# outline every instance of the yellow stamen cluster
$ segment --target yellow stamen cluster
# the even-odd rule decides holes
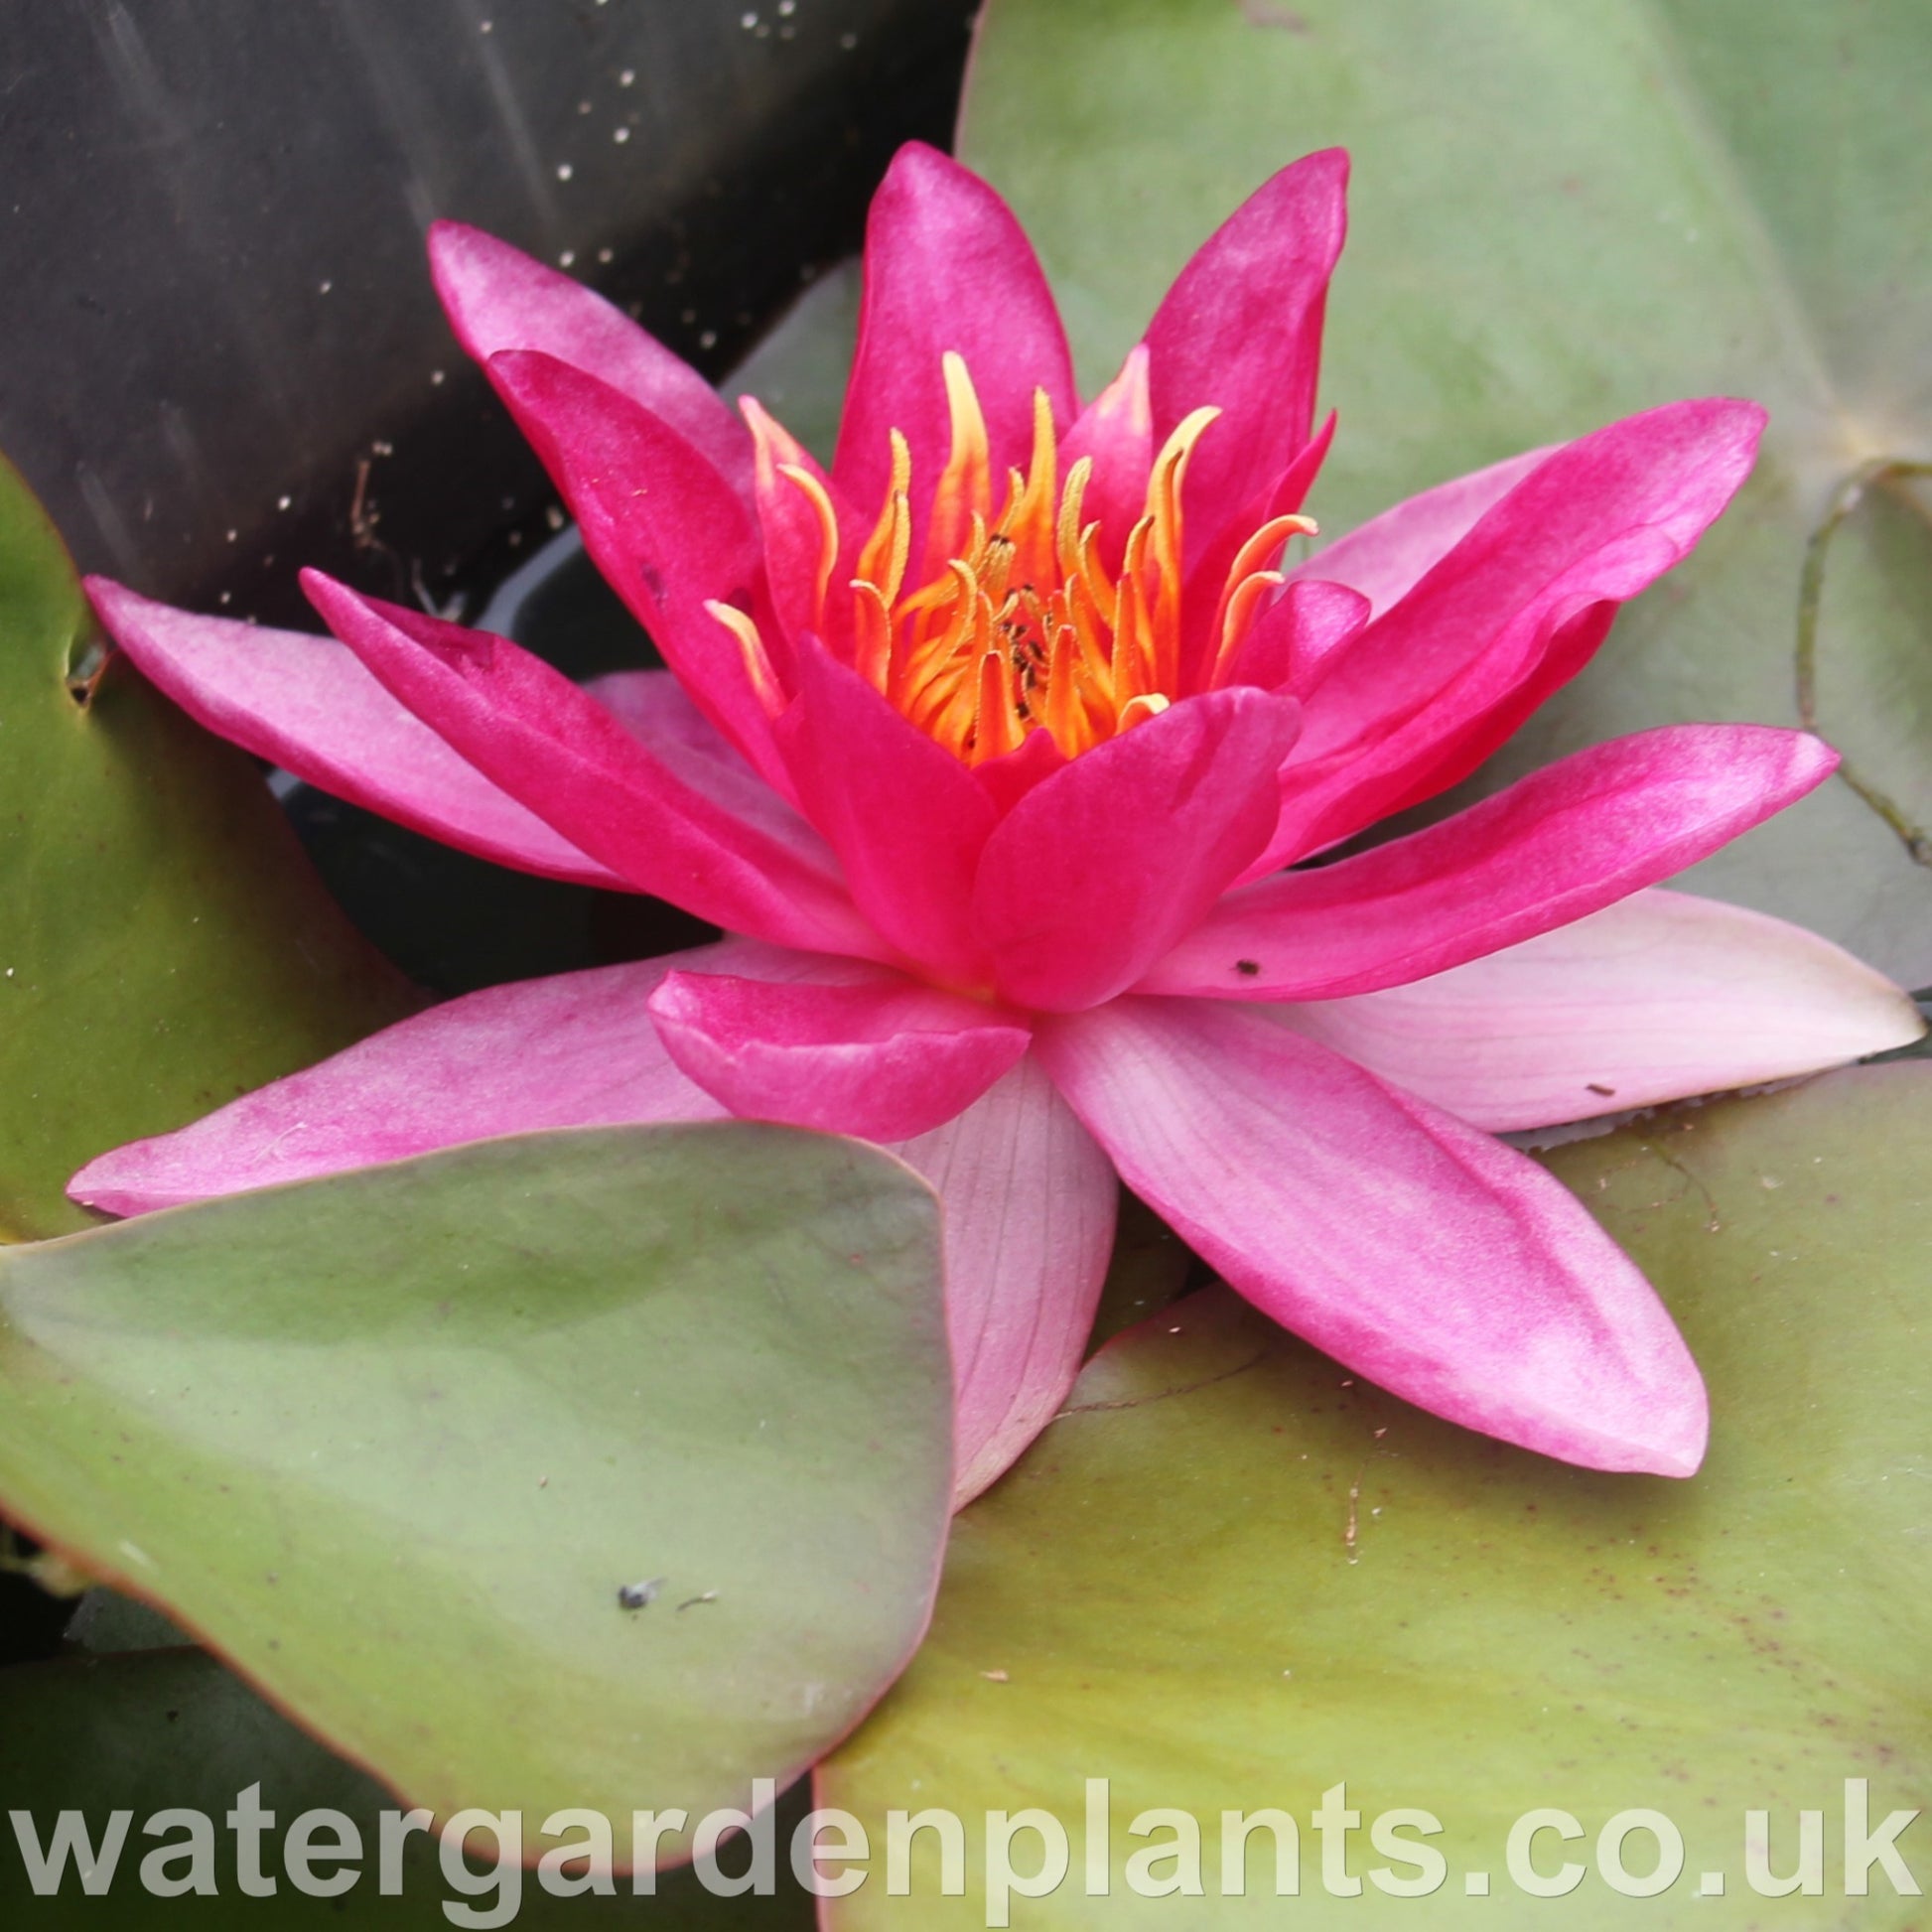
[[[894,431],[891,486],[849,581],[853,665],[911,722],[963,760],[974,764],[1017,751],[1035,730],[1045,729],[1069,759],[1165,710],[1183,689],[1209,689],[1223,681],[1270,591],[1284,581],[1272,565],[1289,536],[1314,527],[1297,514],[1270,519],[1243,545],[1224,583],[1206,663],[1182,665],[1182,484],[1190,452],[1219,411],[1198,408],[1175,427],[1151,467],[1144,511],[1127,535],[1118,572],[1110,576],[1097,554],[1099,523],[1081,518],[1093,463],[1083,456],[1061,480],[1048,397],[1036,391],[1030,465],[1007,475],[1004,503],[994,515],[989,442],[981,407],[963,358],[949,351],[942,361],[950,412],[950,457],[933,492],[923,559],[912,569],[911,464],[905,439]],[[822,633],[840,550],[837,512],[817,477],[801,463],[778,461],[784,434],[756,412],[761,460],[803,493],[817,517],[821,547],[815,587],[817,626]],[[781,702],[752,620],[726,606],[711,607],[739,637],[755,682],[770,708]]]

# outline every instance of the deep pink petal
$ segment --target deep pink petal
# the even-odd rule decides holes
[[[1363,1375],[1449,1420],[1585,1466],[1688,1476],[1701,1462],[1709,1421],[1696,1366],[1650,1286],[1567,1190],[1532,1161],[1258,1013],[1216,1003],[1135,999],[1042,1026],[1036,1048],[1048,1072],[1131,1185],[1255,1305]]]
[[[873,927],[905,957],[955,986],[986,984],[988,963],[970,921],[972,882],[997,813],[992,800],[965,765],[905,720],[877,690],[808,637],[798,652],[799,697],[779,722],[778,737],[804,811],[838,854],[854,899]]]
[[[1554,453],[1547,447],[1527,452],[1417,493],[1321,547],[1290,575],[1345,584],[1368,598],[1377,616],[1387,611],[1467,534],[1479,518]]]
[[[749,496],[752,451],[745,427],[709,383],[622,312],[589,288],[483,231],[445,219],[432,224],[428,245],[433,278],[454,330],[466,350],[487,370],[492,355],[505,350],[536,349],[601,379],[662,420],[700,452],[741,496]]]
[[[1494,1131],[1535,1128],[1801,1075],[1908,1043],[1923,1035],[1925,1025],[1911,999],[1881,976],[1816,934],[1753,911],[1654,888],[1569,925],[1412,985],[1354,998],[1270,1008],[1276,1019],[1478,1127]]]
[[[736,971],[764,950],[730,941],[669,957],[489,988],[416,1015],[314,1066],[249,1093],[180,1131],[118,1148],[91,1161],[69,1184],[75,1200],[124,1216],[413,1156],[477,1139],[548,1128],[721,1118],[727,1110],[682,1075],[665,1052],[646,1005],[652,992],[675,967]]]
[[[1136,344],[1115,378],[1090,401],[1060,442],[1061,467],[1067,474],[1083,458],[1093,466],[1082,497],[1082,522],[1098,522],[1096,541],[1103,568],[1118,573],[1128,533],[1145,511],[1147,489],[1155,451],[1146,345]]]
[[[1255,622],[1235,658],[1229,680],[1276,691],[1307,702],[1331,669],[1338,656],[1358,637],[1370,615],[1367,598],[1346,586],[1315,580],[1299,580],[1291,582]]]
[[[1588,661],[1620,606],[1687,554],[1747,475],[1764,417],[1756,405],[1720,400],[1670,405],[1611,425],[1552,454],[1498,500],[1421,580],[1341,654],[1310,708],[1306,735],[1285,776],[1283,820],[1264,865],[1272,867],[1333,843],[1459,780],[1501,744],[1531,710]]]
[[[957,1116],[1018,1062],[1028,1047],[1029,1030],[1019,1017],[876,967],[859,984],[775,984],[755,978],[682,970],[670,974],[651,996],[650,1009],[670,1056],[687,1075],[738,1115],[885,1141],[909,1140]]]
[[[1337,416],[1331,411],[1310,442],[1248,506],[1232,516],[1199,547],[1190,543],[1182,613],[1181,646],[1183,690],[1201,688],[1220,651],[1218,621],[1239,551],[1259,529],[1278,517],[1299,513],[1322,464],[1337,428]],[[1286,570],[1282,563],[1271,559],[1267,567]]]
[[[984,761],[973,767],[974,775],[1003,818],[1022,798],[1068,763],[1049,731],[1042,728],[1031,732],[1017,751]]]
[[[833,471],[849,500],[872,513],[884,502],[891,478],[890,431],[904,433],[912,458],[913,558],[924,555],[924,506],[949,454],[951,433],[941,362],[947,349],[961,354],[977,388],[986,421],[995,480],[1026,463],[1032,440],[1035,390],[1045,390],[1059,430],[1073,422],[1075,402],[1070,355],[1054,302],[1029,240],[1000,196],[979,178],[930,147],[914,142],[900,148],[874,200],[868,223],[859,335]]]
[[[882,948],[834,877],[802,856],[796,847],[741,820],[654,758],[598,700],[513,643],[359,595],[316,572],[305,572],[302,582],[328,622],[389,691],[478,768],[562,833],[632,884],[734,931],[809,950],[876,955]]]
[[[194,616],[146,599],[104,578],[88,578],[86,588],[105,627],[147,677],[198,721],[256,756],[270,759],[325,791],[461,849],[523,871],[620,890],[631,890],[629,883],[576,847],[479,771],[398,701],[335,638],[266,628],[231,620]]]
[[[964,1505],[1002,1474],[1057,1412],[1078,1371],[1112,1250],[1119,1189],[1112,1166],[1030,1055],[956,1120],[894,1149],[938,1190],[942,1204],[947,1317],[955,1380],[955,1506]]]
[[[1507,624],[1518,623],[1558,584],[1577,594],[1576,569],[1638,531],[1653,533],[1675,559],[1689,552],[1748,476],[1765,419],[1757,404],[1719,398],[1665,405],[1612,423],[1547,455],[1501,494],[1402,597],[1378,615],[1360,646],[1332,679],[1309,731],[1323,745],[1408,715],[1470,663]],[[1464,509],[1509,471],[1505,467],[1463,480]],[[1613,580],[1601,593],[1621,599],[1634,593]]]
[[[987,842],[972,904],[977,931],[991,952],[1000,993],[1016,1005],[1066,1012],[1098,1004],[1132,984],[1202,915],[1269,838],[1278,806],[1277,770],[1293,738],[1298,711],[1292,702],[1243,686],[1188,699],[1074,759],[1026,795]]]
[[[837,859],[816,832],[708,722],[669,670],[635,670],[610,673],[590,680],[584,687],[675,778],[751,829],[791,850],[805,867],[831,878],[837,874]]]
[[[869,526],[812,455],[754,399],[746,396],[739,403],[754,431],[756,454],[753,489],[762,541],[766,576],[774,621],[763,638],[781,688],[792,690],[795,640],[808,631],[818,634],[843,658],[850,659],[851,599],[843,594],[855,571]],[[831,508],[836,540],[831,571],[825,572],[826,535],[813,499],[795,479],[798,474],[811,481]]]
[[[1754,726],[1664,727],[1586,750],[1540,770],[1450,819],[1331,865],[1284,873],[1232,893],[1148,975],[1140,991],[1267,1000],[1333,998],[1413,982],[1570,922],[1685,869],[1820,784],[1838,764],[1836,753],[1804,733]]]
[[[1199,249],[1167,294],[1146,333],[1156,445],[1195,408],[1213,404],[1223,412],[1194,449],[1187,476],[1185,501],[1189,555],[1197,554],[1261,493],[1309,443],[1313,422],[1325,294],[1345,233],[1346,153],[1334,148],[1308,156],[1278,173],[1243,204]]]
[[[518,350],[493,357],[490,372],[577,517],[591,558],[650,634],[667,663],[717,728],[771,781],[783,784],[770,751],[769,722],[736,637],[705,606],[714,601],[759,616],[766,608],[760,532],[754,513],[705,458],[675,430],[612,386],[548,355]]]

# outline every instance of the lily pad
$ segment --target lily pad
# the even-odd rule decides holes
[[[1106,379],[1191,248],[1262,179],[1299,153],[1338,142],[1354,152],[1350,238],[1329,308],[1324,390],[1342,426],[1310,507],[1333,534],[1441,480],[1680,395],[1745,393],[1769,406],[1772,424],[1755,479],[1699,554],[1625,614],[1591,671],[1553,701],[1481,778],[1489,789],[1579,746],[1658,723],[1696,719],[1796,723],[1794,652],[1805,550],[1851,482],[1875,460],[1932,458],[1932,145],[1922,137],[1932,82],[1932,14],[1916,0],[1823,8],[1806,0],[1621,0],[1563,7],[1508,0],[989,0],[969,77],[960,152],[1008,194],[1036,242],[1066,313],[1086,385]],[[1932,826],[1932,499],[1923,481],[1896,478],[1867,489],[1831,548],[1818,628],[1818,724],[1912,827]],[[1843,781],[1697,869],[1698,887],[1823,930],[1910,985],[1932,979],[1932,874]]]
[[[85,1226],[92,1218],[64,1197],[68,1175],[103,1148],[178,1127],[246,1090],[329,1054],[404,1015],[416,1002],[406,982],[352,929],[314,877],[252,760],[203,732],[120,660],[102,660],[99,634],[60,539],[16,473],[0,461],[0,1239],[27,1239]]]
[[[870,1883],[833,1909],[837,1927],[983,1925],[977,1820],[1037,1805],[1069,1828],[1072,1874],[1051,1896],[1015,1905],[1021,1926],[1280,1925],[1519,1925],[1549,1910],[1513,1885],[1505,1855],[1514,1820],[1542,1806],[1574,1813],[1584,1840],[1539,1839],[1532,1863],[1547,1875],[1574,1859],[1587,1873],[1553,1921],[1580,1927],[1739,1928],[1786,1921],[1747,1882],[1746,1811],[1769,1813],[1772,1873],[1795,1869],[1800,1809],[1824,1813],[1827,1898],[1781,1908],[1792,1922],[1884,1931],[1923,1924],[1923,1908],[1873,1869],[1868,1895],[1847,1901],[1840,1863],[1847,1780],[1866,1779],[1871,1824],[1932,1799],[1932,1537],[1926,1533],[1932,1447],[1932,1192],[1923,1158],[1932,1068],[1907,1064],[1847,1071],[1771,1097],[1725,1101],[1555,1152],[1548,1161],[1662,1288],[1708,1375],[1716,1424],[1705,1470],[1684,1482],[1584,1472],[1457,1431],[1353,1378],[1218,1289],[1179,1303],[1116,1340],[1086,1368],[1063,1413],[1011,1475],[958,1519],[930,1639],[887,1704],[820,1773],[820,1802],[850,1807],[882,1845],[888,1808],[949,1807],[971,1834],[964,1897],[938,1897],[928,1832],[907,1902]],[[1137,1814],[1161,1806],[1192,1813],[1204,1825],[1206,1904],[1140,1898],[1123,1881]],[[1662,1896],[1626,1899],[1606,1882],[1597,1835],[1629,1809],[1661,1811],[1686,1841],[1685,1872]],[[1269,1806],[1302,1821],[1301,1898],[1280,1904],[1265,1831],[1251,1852],[1247,1898],[1220,1898],[1220,1812]],[[1446,1869],[1425,1911],[1371,1875],[1418,1876],[1366,1841],[1369,1820],[1398,1806],[1434,1813]],[[1347,1844],[1354,1897],[1330,1890],[1311,1816],[1337,1783],[1364,1825]],[[1084,1895],[1085,1780],[1110,1779],[1111,1896]],[[1924,1826],[1897,1847],[1924,1884],[1932,1875]],[[1625,1869],[1641,1878],[1657,1856],[1641,1831],[1624,1846]],[[1023,1840],[1014,1865],[1037,1870],[1039,1842]]]
[[[0,1509],[101,1580],[158,1604],[350,1760],[441,1817],[464,1807],[603,1810],[626,1834],[631,1808],[744,1806],[758,1777],[783,1783],[855,1725],[907,1658],[925,1624],[947,1522],[951,1423],[934,1199],[908,1169],[860,1144],[740,1122],[688,1127],[582,1130],[505,1140],[177,1210],[0,1255]]]
[[[0,1861],[0,1915],[23,1932],[79,1926],[130,1932],[179,1923],[184,1908],[175,1899],[150,1896],[139,1884],[138,1863],[156,1845],[141,1829],[156,1812],[186,1807],[215,1821],[214,1894],[195,1900],[196,1927],[294,1928],[341,1926],[349,1907],[355,1925],[385,1932],[433,1932],[446,1927],[445,1902],[483,1911],[492,1901],[454,1893],[441,1871],[434,1840],[413,1834],[404,1842],[396,1895],[380,1896],[373,1855],[390,1797],[366,1775],[335,1757],[205,1653],[177,1647],[69,1657],[0,1673],[8,1724],[0,1731],[0,1807],[30,1811],[38,1843],[50,1840],[61,1811],[82,1812],[91,1844],[104,1844],[115,1809],[133,1814],[113,1879],[101,1896],[84,1896],[70,1869],[60,1892],[35,1895],[24,1862],[10,1850]],[[655,1894],[638,1901],[620,1877],[611,1895],[550,1893],[535,1872],[523,1872],[516,1925],[528,1932],[622,1925],[648,1932],[812,1932],[812,1900],[790,1882],[781,1859],[773,1895],[715,1896],[690,1866],[657,1874]],[[282,1857],[285,1835],[301,1813],[334,1810],[347,1819],[365,1851],[360,1880],[345,1898],[310,1896],[295,1888]],[[225,1816],[250,1786],[273,1821],[261,1840],[260,1870],[277,1885],[271,1898],[242,1894]],[[804,1797],[802,1788],[779,1804],[776,1829],[781,1846]]]

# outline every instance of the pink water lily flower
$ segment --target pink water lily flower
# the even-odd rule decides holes
[[[1825,941],[1761,915],[1652,888],[1819,784],[1835,755],[1804,734],[1739,725],[1664,728],[1581,752],[1429,830],[1348,851],[1355,834],[1463,778],[1597,648],[1617,609],[1693,548],[1750,468],[1762,413],[1738,400],[1678,402],[1426,491],[1291,568],[1284,558],[1333,426],[1313,418],[1324,291],[1343,238],[1344,155],[1316,153],[1271,179],[1187,264],[1114,381],[1082,406],[1053,300],[1024,233],[990,188],[936,151],[910,147],[894,163],[870,217],[861,330],[836,459],[828,473],[755,402],[736,416],[698,376],[600,297],[476,230],[440,224],[430,253],[452,324],[544,458],[598,564],[653,635],[668,666],[576,686],[516,645],[307,576],[332,639],[186,615],[96,581],[96,607],[127,655],[203,723],[327,790],[509,867],[672,899],[733,936],[683,955],[491,989],[441,1006],[172,1134],[102,1155],[74,1178],[76,1198],[124,1214],[547,1126],[745,1115],[879,1140],[927,1175],[943,1201],[961,1498],[988,1484],[1054,1414],[1075,1372],[1108,1259],[1120,1176],[1256,1305],[1370,1379],[1466,1426],[1591,1467],[1689,1474],[1704,1453],[1708,1412],[1699,1373],[1652,1289],[1564,1187],[1492,1135],[1813,1070],[1914,1037],[1919,1021],[1897,990]]]

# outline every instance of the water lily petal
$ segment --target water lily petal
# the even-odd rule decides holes
[[[779,685],[791,691],[795,640],[807,630],[816,633],[843,658],[851,658],[852,620],[850,599],[838,593],[851,583],[871,522],[851,505],[814,456],[749,395],[739,402],[753,431],[756,449],[753,491],[760,529],[773,624],[760,634]],[[832,566],[826,571],[827,532],[823,515],[829,510]]]
[[[1192,409],[1210,403],[1223,412],[1193,452],[1185,483],[1188,553],[1197,554],[1282,472],[1311,439],[1326,287],[1344,239],[1348,157],[1340,148],[1309,155],[1279,172],[1235,211],[1192,257],[1164,298],[1146,333],[1155,439],[1158,445]]]
[[[1291,581],[1279,597],[1259,616],[1236,657],[1228,680],[1274,690],[1306,702],[1325,678],[1339,654],[1358,637],[1371,613],[1368,599],[1348,586],[1312,579]]]
[[[680,778],[633,738],[597,699],[512,642],[370,599],[311,570],[302,582],[329,624],[387,688],[467,759],[562,833],[632,884],[734,931],[808,950],[876,955],[882,948],[834,877]]]
[[[1094,1006],[1131,985],[1200,917],[1270,836],[1278,806],[1277,770],[1293,739],[1298,709],[1291,701],[1242,686],[1187,699],[1073,760],[1029,791],[987,841],[972,903],[975,926],[992,955],[998,989],[1017,1004],[1051,1011]]]
[[[711,721],[773,783],[783,788],[783,773],[770,749],[769,721],[736,636],[705,607],[715,600],[760,617],[766,606],[760,535],[755,514],[688,439],[612,386],[547,354],[517,350],[492,357],[490,372],[580,523],[588,552]]]
[[[984,984],[989,969],[970,922],[971,884],[996,817],[996,806],[968,768],[912,725],[867,682],[807,637],[798,652],[799,698],[779,722],[777,738],[807,815],[838,853],[854,899],[878,933],[937,978],[962,986]]]
[[[828,877],[837,876],[837,858],[811,825],[755,771],[694,704],[673,673],[665,670],[629,670],[608,673],[588,681],[584,687],[675,778],[748,827],[792,851],[805,866]]]
[[[69,1182],[72,1198],[112,1213],[126,1215],[414,1156],[472,1140],[558,1127],[720,1118],[728,1111],[680,1072],[666,1053],[646,1007],[650,993],[677,967],[734,971],[759,950],[729,941],[668,957],[488,988],[432,1008],[306,1069],[253,1091],[180,1131],[123,1146],[93,1160]]]
[[[1547,445],[1464,475],[1409,497],[1316,550],[1290,574],[1293,578],[1311,578],[1347,585],[1369,599],[1376,616],[1385,613],[1469,532],[1478,519],[1554,453]]]
[[[947,1319],[955,1381],[955,1506],[963,1506],[1003,1473],[1057,1412],[1077,1373],[1106,1274],[1117,1219],[1118,1185],[1111,1164],[1030,1055],[954,1121],[892,1149],[933,1183],[942,1201]]]
[[[1148,975],[1140,991],[1264,1000],[1317,999],[1369,992],[1435,974],[1576,919],[1688,867],[1820,784],[1838,764],[1836,752],[1807,734],[1754,725],[1664,727],[1587,749],[1532,774],[1448,820],[1328,866],[1284,873],[1232,893]]]
[[[1052,297],[1029,239],[998,193],[950,158],[920,143],[900,148],[873,202],[868,223],[859,335],[832,473],[848,498],[863,507],[884,502],[892,472],[890,432],[897,428],[908,440],[914,483],[912,556],[924,555],[924,501],[951,450],[951,421],[942,370],[945,351],[961,354],[977,389],[986,422],[994,479],[1025,463],[1032,443],[1035,390],[1045,389],[1057,428],[1069,426],[1076,409],[1070,353]]]
[[[1284,811],[1275,840],[1257,872],[1328,846],[1459,780],[1501,744],[1532,710],[1588,661],[1621,605],[1682,558],[1725,505],[1749,470],[1764,417],[1756,405],[1720,399],[1674,404],[1623,420],[1553,453],[1490,507],[1441,560],[1341,655],[1311,706],[1305,737],[1284,776]]]
[[[494,237],[458,221],[433,222],[428,241],[432,277],[454,330],[465,349],[488,371],[491,357],[502,350],[539,350],[601,379],[658,417],[698,450],[742,496],[749,496],[752,453],[746,427],[704,378],[621,310],[586,286]]]
[[[1926,1026],[1908,995],[1826,939],[1762,913],[1653,888],[1574,923],[1411,985],[1359,997],[1269,1008],[1276,1019],[1476,1126],[1495,1132],[1534,1128],[1800,1075],[1908,1043],[1923,1035]]]
[[[841,984],[778,984],[748,977],[684,970],[671,973],[649,998],[650,1011],[672,1060],[692,1079],[738,1115],[885,1141],[904,1140],[936,1128],[962,1112],[1017,1063],[1027,1050],[1030,1033],[1021,1018],[878,967],[843,975]]]
[[[1098,523],[1096,542],[1104,568],[1117,573],[1129,531],[1143,513],[1155,450],[1146,344],[1136,344],[1113,380],[1094,396],[1070,427],[1060,445],[1062,468],[1068,473],[1083,458],[1092,465],[1082,499],[1082,522]]]
[[[1006,815],[1022,798],[1068,763],[1049,730],[1042,728],[1030,733],[1018,750],[983,761],[973,767],[974,775],[1002,817]]]
[[[1709,1413],[1699,1372],[1654,1292],[1571,1193],[1529,1159],[1254,1011],[1206,1002],[1132,999],[1042,1026],[1036,1048],[1048,1072],[1131,1185],[1245,1297],[1351,1368],[1432,1412],[1512,1443],[1587,1466],[1688,1476],[1701,1462]]]
[[[97,576],[85,584],[102,623],[144,675],[206,727],[330,793],[468,852],[522,871],[624,891],[631,885],[583,852],[468,762],[402,704],[338,639],[180,612]]]
[[[1198,545],[1190,543],[1182,615],[1183,688],[1195,689],[1217,658],[1221,641],[1217,626],[1223,593],[1240,552],[1256,530],[1278,517],[1300,513],[1334,438],[1338,417],[1331,410],[1311,439],[1267,488]],[[1285,569],[1285,564],[1270,562],[1269,567]]]

